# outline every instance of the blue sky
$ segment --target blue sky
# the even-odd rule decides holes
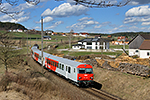
[[[121,7],[98,8],[90,8],[80,5],[74,5],[73,1],[69,0],[65,1],[45,0],[41,0],[39,4],[35,6],[29,4],[23,1],[19,1],[16,6],[12,6],[4,2],[2,6],[6,8],[4,9],[9,9],[9,11],[14,11],[21,12],[17,15],[14,15],[14,18],[18,20],[15,20],[11,18],[11,17],[2,13],[0,13],[0,21],[3,22],[12,22],[19,23],[25,26],[26,28],[31,29],[41,30],[41,26],[40,21],[42,15],[44,19],[44,30],[52,30],[56,32],[69,32],[72,28],[75,32],[79,32],[100,33],[106,33],[125,32],[137,32],[141,31],[146,32],[150,32],[150,0],[131,0],[128,4],[128,5]],[[113,3],[121,1],[123,2],[126,0],[109,0]]]

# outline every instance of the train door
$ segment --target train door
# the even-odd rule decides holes
[[[66,64],[66,78],[68,78],[68,66]]]

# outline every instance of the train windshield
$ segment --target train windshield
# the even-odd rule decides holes
[[[91,68],[78,68],[78,72],[81,74],[92,74],[93,73],[93,69]]]

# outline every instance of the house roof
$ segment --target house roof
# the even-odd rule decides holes
[[[77,42],[108,42],[110,41],[103,38],[87,38],[85,39],[80,40]]]
[[[89,35],[89,33],[81,33],[79,34],[85,35]]]
[[[148,34],[139,34],[141,35],[136,35],[131,41],[130,40],[128,44],[130,44],[136,37],[140,36],[144,38],[144,40],[150,40],[150,35]]]
[[[82,44],[73,44],[75,45],[71,45],[74,46],[86,46]]]
[[[138,48],[141,50],[150,50],[150,40],[144,40],[140,47]]]
[[[119,36],[118,39],[125,39],[125,36]]]
[[[52,38],[49,36],[43,36],[43,38]]]
[[[141,34],[142,37],[146,40],[150,40],[150,35],[148,34]]]

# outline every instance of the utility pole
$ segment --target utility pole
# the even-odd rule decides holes
[[[27,57],[28,55],[28,30],[27,32]]]
[[[42,66],[41,65],[42,69],[42,74],[43,72],[43,60],[44,62],[43,53],[43,17],[41,17],[41,54]]]
[[[74,32],[72,28],[69,34],[69,49],[71,49],[71,43],[72,35]]]

